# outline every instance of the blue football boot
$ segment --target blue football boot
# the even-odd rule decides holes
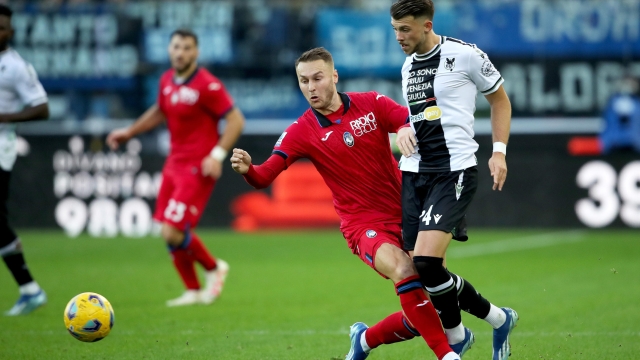
[[[517,326],[518,314],[513,309],[507,308],[500,308],[506,313],[506,321],[501,327],[493,330],[493,353],[492,360],[503,360],[508,358],[511,353],[509,338],[511,331]]]
[[[37,308],[46,304],[47,300],[46,294],[42,289],[39,292],[33,295],[22,294],[18,300],[15,304],[9,311],[5,312],[5,316],[14,316],[25,315],[30,313]]]
[[[474,343],[475,339],[474,335],[471,331],[471,330],[465,327],[464,329],[465,335],[465,336],[464,340],[459,343],[450,346],[453,351],[462,357],[462,355],[468,351]]]
[[[367,325],[361,322],[357,322],[350,327],[350,332],[351,348],[345,359],[346,360],[363,360],[368,357],[368,353],[363,350],[360,340],[362,335],[364,331],[368,329]]]

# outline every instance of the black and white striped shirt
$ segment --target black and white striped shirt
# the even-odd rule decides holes
[[[403,94],[410,113],[409,120],[418,140],[417,152],[408,158],[402,157],[399,168],[403,171],[416,172],[433,172],[456,171],[477,165],[475,154],[479,146],[475,141],[473,128],[476,97],[479,90],[484,96],[495,92],[504,81],[485,53],[472,44],[468,44],[453,38],[442,36],[440,42],[427,54],[413,54],[406,59],[402,69],[402,78]]]

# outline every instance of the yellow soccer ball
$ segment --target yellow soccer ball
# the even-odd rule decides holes
[[[109,334],[114,325],[114,311],[109,301],[98,293],[86,292],[76,296],[69,301],[64,312],[64,320],[65,326],[70,334],[77,339],[84,342],[95,342],[103,339]]]

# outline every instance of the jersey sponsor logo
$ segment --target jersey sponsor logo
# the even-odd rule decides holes
[[[178,91],[172,94],[170,99],[172,104],[181,103],[188,105],[194,105],[197,101],[199,97],[199,93],[198,91],[185,86],[181,86]]]
[[[446,70],[453,71],[453,70],[455,67],[455,58],[446,58],[445,61],[445,66],[444,66]]]
[[[332,133],[334,131],[329,131],[329,133],[328,131],[322,139],[320,140],[325,141],[326,141]]]
[[[277,141],[275,145],[275,147],[277,147],[281,146],[283,140],[287,134],[287,132],[283,132]]]
[[[373,131],[377,129],[377,124],[374,113],[371,112],[357,119],[350,122],[351,127],[353,130],[355,135],[359,137],[366,133]]]
[[[352,147],[354,144],[354,139],[350,132],[345,132],[343,135],[343,139],[346,145],[350,147]]]
[[[431,82],[426,82],[428,83],[421,83],[414,85],[410,85],[407,87],[407,91],[410,92],[422,91],[434,88]]]
[[[377,236],[377,232],[373,230],[372,231],[371,229],[366,231],[366,236],[370,238],[375,238]]]
[[[432,106],[427,108],[422,112],[420,113],[415,115],[411,115],[410,118],[411,123],[413,123],[425,120],[427,121],[431,121],[440,119],[442,116],[442,110],[437,106]]]
[[[420,76],[432,76],[437,74],[438,69],[436,67],[432,68],[428,68],[420,69],[413,71],[409,72],[409,77]]]
[[[481,69],[481,73],[486,77],[488,77],[494,74],[496,70],[494,66],[490,60],[488,59],[486,59],[483,63]]]

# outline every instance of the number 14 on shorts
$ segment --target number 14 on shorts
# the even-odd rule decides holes
[[[421,221],[424,221],[425,225],[429,225],[432,218],[431,214],[433,206],[432,204],[427,211],[423,210],[421,216],[420,214]],[[437,225],[439,221],[442,216],[441,214],[433,214],[433,219]]]

